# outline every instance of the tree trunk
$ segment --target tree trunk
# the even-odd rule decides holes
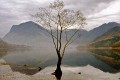
[[[61,65],[61,58],[58,58],[57,67],[55,71],[56,74],[62,74]]]
[[[53,76],[54,74],[57,80],[61,80],[62,75],[61,64],[61,60],[63,59],[59,58],[58,57],[57,67],[54,73],[53,74],[52,72]]]

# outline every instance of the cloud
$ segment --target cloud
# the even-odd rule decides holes
[[[87,21],[88,25],[86,27],[87,30],[89,30],[102,24],[105,22],[114,21],[119,22],[120,20],[120,15],[118,15],[118,14],[120,10],[119,6],[120,4],[120,0],[62,0],[64,1],[66,6],[64,7],[76,10],[80,9],[87,18]],[[55,0],[0,0],[0,36],[2,37],[9,31],[12,26],[12,25],[19,24],[26,21],[32,20],[32,17],[31,19],[30,14],[37,12],[38,8],[40,7],[44,7],[48,5],[50,5],[48,4],[52,2]]]
[[[99,25],[103,24],[104,23],[112,22],[116,22],[120,23],[120,14],[119,16],[120,12],[120,6],[119,8],[120,3],[120,0],[118,0],[110,2],[108,6],[105,8],[95,13],[88,15],[87,18],[88,20],[87,21],[89,25],[86,26],[86,29],[90,30],[91,29],[98,26]]]
[[[66,5],[70,8],[77,9],[79,9],[83,11],[85,15],[86,13],[87,15],[92,13],[97,12],[107,7],[108,5],[109,7],[109,3],[114,1],[116,0],[65,0]]]

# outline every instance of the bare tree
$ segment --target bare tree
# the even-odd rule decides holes
[[[41,23],[39,24],[45,27],[46,28],[47,28],[49,34],[51,35],[54,46],[58,57],[57,67],[54,73],[55,74],[62,74],[61,67],[60,68],[62,60],[65,53],[66,49],[68,46],[68,45],[72,43],[74,39],[73,38],[77,33],[85,24],[85,20],[86,20],[82,13],[79,10],[77,11],[72,10],[68,9],[65,8],[63,1],[60,1],[58,0],[50,4],[48,8],[39,8],[39,11],[34,15],[32,16],[35,17],[37,20],[37,22]],[[68,36],[67,30],[74,27],[75,26],[80,27],[76,29],[75,30],[71,36]],[[66,39],[64,40],[66,40],[63,44],[63,36],[62,38],[63,33],[65,33],[64,35]]]

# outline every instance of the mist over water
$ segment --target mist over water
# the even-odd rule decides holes
[[[19,51],[9,52],[5,55],[2,57],[6,62],[16,65],[26,65],[30,67],[36,68],[36,70],[39,66],[40,67],[44,69],[45,67],[52,66],[56,66],[57,60],[57,55],[53,46],[42,46],[35,48],[28,51]],[[90,51],[82,50],[83,51],[79,50],[76,49],[76,45],[70,45],[67,49],[67,50],[63,59],[62,65],[77,67],[83,66],[90,65],[103,71],[108,72],[112,72],[110,73],[117,72],[118,72],[118,70],[111,66],[106,63],[95,56],[94,53],[88,52]],[[11,66],[13,70],[14,70],[14,67]]]

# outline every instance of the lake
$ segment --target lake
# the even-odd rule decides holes
[[[66,52],[66,53],[63,60],[62,65],[67,66],[72,66],[76,67],[90,65],[101,70],[105,72],[115,73],[120,72],[120,51],[118,50],[87,50],[83,50],[71,49],[69,48]],[[39,71],[39,67],[43,69],[46,67],[51,66],[55,66],[57,62],[57,56],[54,50],[49,49],[45,48],[42,47],[42,48],[34,50],[26,51],[20,51],[8,52],[0,51],[0,58],[4,59],[6,62],[12,64],[10,65],[13,71],[17,71],[28,74],[32,75],[33,74],[37,73]],[[31,72],[32,70],[32,74]]]

